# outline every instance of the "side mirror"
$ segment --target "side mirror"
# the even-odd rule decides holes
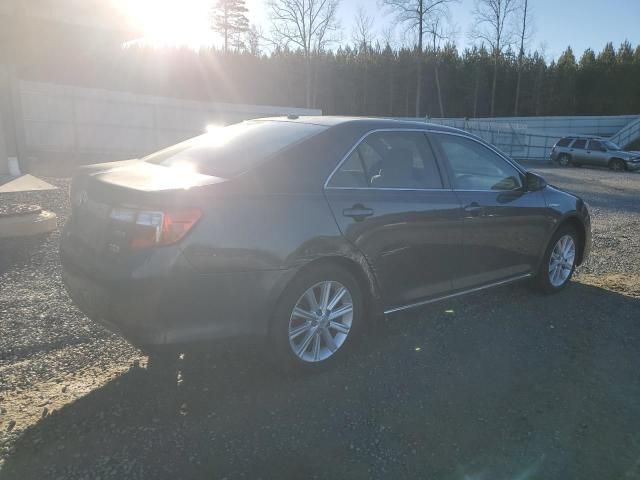
[[[542,177],[534,173],[530,172],[526,172],[525,179],[525,187],[527,191],[537,191],[541,190],[547,186],[546,180]]]

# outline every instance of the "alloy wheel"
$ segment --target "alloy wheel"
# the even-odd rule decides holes
[[[624,170],[624,165],[621,161],[617,160],[614,160],[611,165],[612,170],[616,171],[620,171]]]
[[[303,361],[310,362],[317,362],[325,360],[332,356],[345,342],[352,326],[354,310],[352,297],[348,289],[338,281],[322,281],[307,289],[296,303],[290,317],[288,333],[289,337],[289,344],[294,354]]]
[[[549,281],[553,287],[561,287],[569,278],[574,267],[576,249],[574,240],[571,235],[563,235],[556,243],[550,256],[548,272],[549,277]]]

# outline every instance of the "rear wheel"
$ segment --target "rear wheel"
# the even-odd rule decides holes
[[[342,355],[359,331],[363,322],[364,306],[363,295],[357,281],[349,271],[338,266],[330,265],[323,265],[299,275],[288,287],[278,305],[271,325],[270,344],[279,367],[285,370],[312,370],[327,364]]]
[[[619,159],[612,159],[609,163],[609,168],[614,171],[624,171],[626,168],[625,162],[623,160]]]
[[[579,238],[575,229],[569,226],[560,227],[560,229],[553,236],[548,246],[535,279],[536,284],[539,289],[545,293],[554,293],[559,291],[567,286],[575,270],[579,245]]]
[[[558,157],[558,164],[561,166],[565,167],[570,165],[571,163],[571,157],[567,154],[560,154]]]

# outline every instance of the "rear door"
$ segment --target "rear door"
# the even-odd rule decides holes
[[[325,193],[342,233],[362,251],[370,264],[380,285],[385,306],[391,308],[408,304],[423,299],[440,295],[450,290],[460,252],[462,227],[462,212],[456,196],[447,184],[424,132],[409,130],[384,130],[372,132],[354,147],[327,182]]]
[[[436,132],[429,134],[438,153],[445,161],[451,183],[464,211],[463,251],[461,257],[462,270],[453,280],[454,289],[465,289],[525,275],[535,270],[551,226],[543,193],[526,191],[523,184],[523,173],[503,157],[482,143],[471,138],[455,134]]]
[[[590,160],[586,152],[587,140],[583,139],[576,139],[573,143],[570,149],[570,153],[572,157],[572,161],[575,163],[584,164],[588,164]]]

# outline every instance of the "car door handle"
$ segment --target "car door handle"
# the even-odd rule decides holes
[[[361,221],[370,216],[374,215],[374,210],[366,207],[361,204],[355,204],[351,208],[347,208],[343,210],[343,216],[350,217],[357,221]]]
[[[484,208],[484,207],[480,205],[476,202],[473,202],[464,207],[464,211],[474,217],[480,216],[483,214]]]

